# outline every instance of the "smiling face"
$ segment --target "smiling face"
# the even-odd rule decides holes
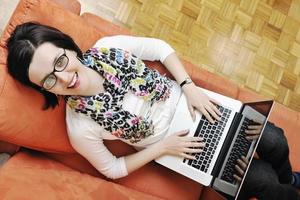
[[[29,77],[30,81],[42,87],[55,94],[62,95],[85,95],[89,90],[89,72],[88,68],[83,66],[83,65],[76,57],[76,52],[57,47],[49,42],[45,42],[36,49],[31,62],[29,66]],[[56,82],[54,86],[50,88],[51,82],[55,81],[56,76]],[[67,66],[64,68],[61,66]]]

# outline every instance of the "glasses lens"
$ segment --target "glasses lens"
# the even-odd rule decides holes
[[[68,61],[68,57],[65,55],[63,55],[59,57],[55,64],[55,70],[58,71],[63,71],[67,65],[69,60]]]
[[[51,89],[56,83],[56,76],[52,74],[50,74],[45,80],[43,84],[43,88],[45,88],[47,90]]]

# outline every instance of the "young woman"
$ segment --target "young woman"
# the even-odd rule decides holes
[[[189,77],[174,51],[168,44],[159,39],[127,36],[120,36],[106,37],[99,40],[94,47],[83,53],[71,38],[67,35],[54,28],[33,23],[25,23],[17,27],[7,42],[8,54],[8,68],[11,75],[22,83],[35,89],[45,96],[45,109],[58,105],[58,96],[64,96],[67,104],[66,109],[66,119],[70,141],[75,150],[88,159],[95,168],[108,177],[115,179],[125,176],[156,158],[165,154],[184,157],[188,159],[194,159],[193,153],[200,153],[205,145],[203,138],[185,137],[189,130],[183,130],[169,137],[164,137],[169,127],[170,121],[174,113],[179,96],[183,92],[187,99],[187,105],[193,119],[195,118],[195,109],[199,110],[212,123],[220,118],[220,112],[215,105],[218,103],[201,92]],[[141,150],[134,154],[118,158],[111,154],[102,142],[106,140],[119,139]],[[171,73],[176,81],[171,80],[155,71],[150,69],[141,60],[160,60]],[[249,127],[249,140],[253,135],[253,127]],[[239,170],[241,174],[244,163],[240,162]],[[291,181],[294,177],[290,175]]]

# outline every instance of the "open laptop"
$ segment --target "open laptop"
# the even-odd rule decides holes
[[[217,107],[222,112],[221,120],[217,121],[212,125],[201,113],[196,111],[196,120],[193,121],[188,110],[185,95],[181,95],[173,118],[168,131],[166,137],[179,131],[189,129],[188,136],[200,137],[204,138],[205,146],[200,154],[191,154],[196,156],[196,160],[185,159],[177,156],[167,155],[159,157],[155,161],[206,186],[211,186],[215,189],[235,199],[237,199],[241,187],[262,134],[256,140],[250,141],[245,138],[245,128],[251,124],[262,124],[261,134],[262,133],[273,105],[273,101],[252,102],[243,104],[242,102],[205,89],[199,88],[205,92],[210,97],[217,100],[222,105]],[[243,155],[250,161],[240,184],[232,177],[236,172],[234,166],[237,162],[235,161]]]

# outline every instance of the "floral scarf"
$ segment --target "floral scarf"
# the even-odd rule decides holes
[[[81,61],[84,65],[91,68],[99,73],[104,79],[103,85],[105,92],[92,96],[66,96],[66,101],[69,106],[77,112],[85,114],[95,121],[106,130],[110,132],[115,136],[121,139],[126,140],[132,143],[135,143],[153,134],[154,130],[153,123],[146,118],[140,117],[130,113],[122,108],[122,104],[124,96],[129,91],[148,102],[149,100],[151,107],[154,102],[164,101],[169,98],[171,87],[171,81],[166,77],[160,75],[158,71],[149,69],[143,62],[143,61],[127,51],[116,48],[92,48],[83,54],[83,58]]]

